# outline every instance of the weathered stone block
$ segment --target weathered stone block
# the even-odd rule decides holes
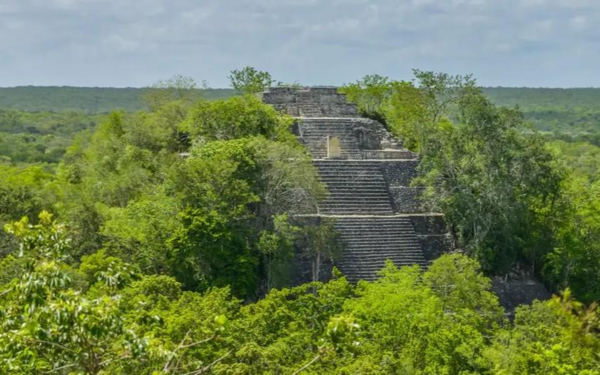
[[[396,213],[419,213],[423,212],[420,206],[419,197],[422,189],[403,186],[391,185],[390,184],[389,189],[392,199],[394,211]]]
[[[434,235],[429,235],[417,234],[425,259],[430,262],[438,258],[446,252],[451,249],[451,243],[449,239],[446,234]]]
[[[417,169],[419,162],[418,160],[406,160],[404,161],[391,161],[382,163],[382,169],[386,180],[390,185],[410,187],[412,181],[417,175]]]
[[[411,216],[411,222],[417,234],[443,234],[447,233],[445,220],[442,215],[425,215],[421,216]]]

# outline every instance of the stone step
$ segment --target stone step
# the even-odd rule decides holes
[[[381,220],[373,220],[373,218],[364,218],[337,218],[337,224],[341,229],[346,228],[354,228],[358,227],[368,229],[372,228],[376,229],[381,228],[412,228],[412,224],[408,220],[403,222],[392,220],[385,218],[381,218]]]
[[[361,258],[347,258],[347,261],[339,261],[334,263],[343,270],[346,268],[357,270],[366,270],[379,271],[384,265],[387,260],[393,261],[397,266],[404,265],[411,265],[415,264],[420,265],[425,265],[428,263],[421,257],[409,255],[405,257],[397,256],[383,256],[376,259],[371,258],[363,259],[360,262]]]
[[[334,159],[322,159],[314,161],[315,166],[319,172],[330,173],[356,173],[360,172],[369,173],[383,173],[382,170],[381,165],[357,165],[353,163],[364,161],[361,159],[356,160]],[[320,163],[330,161],[337,164],[327,165],[323,165]],[[348,165],[343,165],[342,163],[346,163]]]
[[[336,190],[335,195],[341,197],[346,196],[354,198],[356,198],[356,189],[341,190],[340,188],[340,190]],[[380,190],[367,189],[363,191],[362,191],[360,195],[360,197],[367,196],[365,197],[377,196],[377,197],[381,196],[381,192],[383,192],[383,190],[379,191]],[[387,196],[387,188],[384,192],[385,192]]]
[[[327,204],[322,204],[318,207],[323,210],[343,212],[348,213],[352,213],[354,210],[358,213],[362,213],[372,211],[392,213],[391,205],[387,204],[371,204],[359,205],[361,204],[353,205]]]
[[[351,273],[361,273],[367,271],[378,271],[383,268],[386,261],[390,260],[398,266],[417,264],[421,266],[427,264],[427,262],[422,260],[417,256],[408,256],[404,257],[390,256],[386,257],[384,256],[377,259],[371,258],[364,258],[348,259],[348,261],[342,262],[337,262],[336,265],[344,272],[348,275],[357,276]],[[354,270],[354,272],[346,272],[349,270]]]
[[[403,238],[368,238],[364,237],[359,239],[355,237],[353,238],[343,237],[345,238],[340,238],[340,241],[353,246],[370,246],[374,248],[395,246],[398,245],[410,247],[414,245],[420,246],[419,242],[413,239]]]
[[[349,197],[355,198],[350,194],[354,192],[355,196],[363,196],[368,199],[379,198],[385,198],[389,200],[389,196],[386,189],[374,187],[370,188],[364,187],[357,187],[355,188],[351,186],[337,187],[336,189],[332,189],[331,185],[328,185],[330,193],[329,198],[341,198],[341,199]],[[368,195],[367,193],[372,193]]]
[[[362,161],[360,160],[343,160],[329,159],[327,160],[323,160],[313,161],[319,172],[331,173],[336,172],[352,173],[356,172],[375,173],[382,173],[381,164],[364,164],[366,165],[354,164]],[[327,162],[331,162],[331,165],[323,164]]]
[[[366,214],[370,213],[387,214],[393,214],[392,210],[389,205],[377,204],[378,205],[372,204],[373,205],[366,204],[364,205],[343,206],[339,205],[320,205],[319,208],[322,211],[329,211],[333,213],[346,214]]]
[[[335,197],[331,197],[328,199],[321,203],[330,206],[339,206],[341,207],[346,206],[350,207],[357,204],[362,205],[369,205],[369,204],[385,206],[390,204],[390,200],[386,198],[356,199],[351,199],[347,198],[343,199],[338,199]]]
[[[341,134],[335,131],[307,131],[305,130],[302,134],[302,138],[306,140],[312,140],[327,139],[327,137],[336,137],[342,142],[346,142],[350,143],[351,142],[358,143],[357,137],[353,134],[347,134],[345,133]]]
[[[358,175],[373,176],[379,176],[383,178],[383,174],[381,170],[373,168],[372,169],[368,168],[333,168],[327,169],[321,168],[317,168],[321,176],[354,176]]]
[[[387,235],[400,236],[401,234],[393,233],[396,231],[402,232],[413,230],[413,227],[390,226],[384,226],[374,227],[354,226],[356,227],[348,226],[342,226],[338,223],[336,227],[339,232],[344,235],[354,233],[359,233],[363,236],[370,237],[374,237]]]
[[[327,184],[331,186],[338,186],[342,185],[346,186],[346,185],[355,187],[368,186],[372,186],[385,188],[387,192],[387,186],[383,180],[379,181],[374,180],[358,181],[354,182],[350,181],[345,181],[341,179],[331,180],[332,179],[327,179]]]
[[[427,264],[422,251],[420,243],[409,219],[401,217],[361,217],[349,218],[339,217],[336,223],[336,229],[340,235],[340,240],[344,245],[344,251],[341,258],[336,263],[341,272],[347,276],[349,281],[355,282],[361,279],[372,280],[376,279],[377,273],[384,265],[387,259],[391,260],[398,266],[416,264],[423,267]]]
[[[327,186],[331,195],[334,196],[338,193],[345,193],[339,196],[344,196],[350,193],[354,193],[357,197],[360,196],[360,193],[369,193],[378,194],[379,196],[383,196],[388,197],[388,190],[383,186],[374,185],[358,184],[345,183],[341,182],[332,184],[328,183]]]
[[[385,184],[385,180],[381,174],[377,175],[364,175],[358,174],[336,175],[332,174],[328,175],[320,174],[320,179],[325,182],[345,182],[349,180],[357,183],[372,182],[376,182],[381,184]]]
[[[379,240],[383,241],[392,240],[396,240],[406,238],[400,234],[388,233],[390,231],[382,231],[378,233],[374,231],[370,232],[349,231],[343,231],[338,229],[342,240],[349,240],[351,239],[355,241],[368,241]],[[360,234],[360,238],[355,238],[354,233]],[[395,227],[391,229],[396,229]]]
[[[350,259],[346,262],[336,262],[336,264],[341,270],[343,272],[347,270],[352,270],[355,272],[346,272],[347,276],[355,276],[351,273],[364,273],[378,271],[384,267],[386,260],[391,260],[397,266],[407,266],[415,264],[422,266],[427,264],[427,261],[422,261],[417,257],[408,256],[404,258],[400,257],[382,257],[377,260],[369,259],[362,261],[360,258],[356,259]]]
[[[363,201],[365,200],[349,201],[326,200],[325,202],[321,203],[322,206],[335,207],[343,208],[348,207],[350,208],[356,205],[373,205],[373,207],[390,207],[390,200],[379,200]]]
[[[313,162],[320,166],[348,166],[352,165],[357,166],[369,166],[373,165],[378,166],[382,165],[386,161],[384,160],[379,161],[374,160],[356,161],[349,162],[345,161],[325,160],[318,160]]]
[[[339,192],[331,193],[323,202],[350,203],[355,201],[362,202],[379,202],[383,203],[386,202],[390,202],[389,196],[384,192],[375,192],[371,191],[372,194],[367,194],[367,192],[363,192],[359,197],[354,196],[350,193],[346,194],[346,193],[343,194]]]
[[[375,215],[388,215],[393,213],[392,209],[384,208],[371,208],[367,207],[363,208],[359,207],[356,207],[349,209],[331,208],[325,207],[319,207],[319,212],[323,214],[336,215],[354,215],[358,214]]]
[[[345,253],[342,258],[348,261],[359,258],[370,259],[373,261],[382,261],[386,259],[397,259],[409,257],[413,258],[417,257],[422,257],[422,251],[419,249],[391,249],[379,249],[375,250],[361,249],[357,249],[346,247],[345,249]]]
[[[351,177],[358,176],[375,177],[379,177],[383,179],[383,174],[379,169],[357,168],[352,168],[327,169],[319,168],[319,175],[326,177]]]
[[[416,239],[407,237],[385,238],[381,238],[357,236],[353,238],[346,236],[348,237],[339,238],[341,242],[358,246],[371,246],[374,248],[384,247],[388,247],[392,245],[396,245],[411,246],[416,244],[419,245],[421,244]]]

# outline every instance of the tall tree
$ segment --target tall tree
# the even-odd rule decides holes
[[[274,81],[269,73],[265,71],[260,71],[252,67],[248,66],[238,70],[231,71],[229,78],[232,87],[240,94],[252,94],[261,92],[273,85]]]

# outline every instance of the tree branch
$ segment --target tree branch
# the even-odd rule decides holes
[[[300,373],[306,369],[320,358],[321,354],[319,354],[316,356],[309,362],[299,369],[292,374],[295,375],[296,375]]]
[[[208,365],[198,370],[184,374],[185,375],[198,375],[203,373],[208,370],[213,366],[224,359],[231,354],[233,350],[231,350],[225,354]]]
[[[163,372],[168,373],[171,362],[175,356],[176,352],[182,348],[184,343],[188,338],[191,332],[191,329],[186,332],[186,333],[184,337],[178,346],[172,353],[170,357],[163,367]]]
[[[76,366],[76,364],[75,363],[66,365],[47,371],[43,372],[48,374],[50,373],[57,372],[57,371],[72,367]]]

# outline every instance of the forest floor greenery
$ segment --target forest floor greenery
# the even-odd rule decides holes
[[[456,250],[435,260],[426,270],[385,264],[377,281],[351,284],[335,269],[330,281],[294,286],[290,276],[298,247],[318,258],[335,260],[342,251],[331,221],[300,224],[297,219],[328,196],[308,153],[291,132],[293,119],[274,110],[252,94],[274,83],[269,74],[247,67],[230,75],[236,94],[217,100],[199,97],[197,84],[185,77],[174,77],[145,92],[143,110],[96,113],[0,111],[0,222],[5,228],[0,237],[0,373],[21,374],[300,374],[600,374],[600,171],[600,148],[589,142],[564,136],[568,127],[580,135],[595,134],[595,127],[567,126],[556,134],[536,131],[519,109],[495,106],[470,77],[415,71],[415,82],[401,82],[370,75],[341,89],[365,116],[378,119],[407,147],[420,154],[419,176],[413,183],[423,189],[423,208],[444,213]],[[491,289],[490,276],[516,273],[535,276],[556,294],[555,298],[519,307],[509,322]],[[510,95],[502,91],[497,100],[510,101]],[[552,94],[536,92],[534,96],[554,98]],[[581,107],[594,105],[581,99]]]

